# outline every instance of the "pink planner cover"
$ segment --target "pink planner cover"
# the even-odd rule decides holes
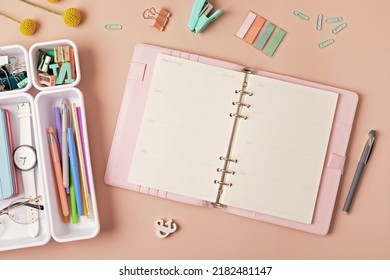
[[[234,70],[241,71],[245,66],[176,50],[140,43],[135,47],[114,135],[105,175],[105,182],[110,185],[193,205],[207,207],[212,207],[210,202],[166,192],[144,186],[129,184],[127,180],[141,122],[157,54],[162,53],[177,57]],[[250,211],[227,206],[222,209],[212,211],[223,211],[253,219],[296,229],[316,234],[323,235],[328,233],[339,184],[343,169],[349,140],[359,96],[353,92],[312,82],[273,73],[258,70],[253,74],[295,83],[321,89],[337,92],[339,96],[335,115],[319,189],[312,224],[306,224]]]

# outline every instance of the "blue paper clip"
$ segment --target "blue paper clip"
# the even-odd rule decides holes
[[[215,20],[223,13],[223,9],[219,9],[209,16],[209,13],[212,11],[213,7],[211,4],[209,4],[207,0],[195,0],[192,10],[190,19],[189,20],[188,25],[191,32],[198,33],[202,32],[211,22]]]

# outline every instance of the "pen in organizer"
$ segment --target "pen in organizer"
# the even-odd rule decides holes
[[[371,130],[369,133],[368,139],[365,145],[361,156],[359,161],[352,181],[351,186],[349,191],[343,208],[343,212],[344,214],[348,214],[352,201],[354,197],[361,177],[364,169],[368,161],[372,151],[375,142],[376,132],[375,130]]]
[[[61,121],[61,115],[60,108],[58,107],[54,107],[54,113],[56,128],[56,135],[59,142],[59,148],[61,149],[63,141],[62,142],[61,135],[62,126]]]
[[[79,107],[77,107],[77,113],[79,126],[81,139],[82,149],[83,150],[84,162],[86,172],[87,182],[89,192],[90,194],[90,189],[89,174],[87,162],[87,160],[85,148],[84,132],[82,121],[82,115],[81,108]]]
[[[62,174],[61,167],[60,159],[58,149],[58,142],[56,137],[55,130],[54,128],[50,127],[47,131],[48,135],[49,145],[51,156],[53,166],[56,180],[57,187],[60,201],[61,208],[63,217],[64,217],[64,222],[68,222],[69,211],[65,189],[63,186]]]
[[[72,219],[72,223],[75,224],[79,222],[79,218],[77,209],[77,205],[76,198],[75,189],[74,185],[73,180],[70,180],[69,190],[70,194],[71,215]],[[70,178],[73,178],[71,169],[69,170]]]
[[[61,105],[62,125],[61,123],[62,128],[61,135],[63,144],[61,150],[62,154],[63,178],[63,184],[67,191],[68,194],[69,190],[69,156],[67,140],[67,131],[70,126],[70,111],[68,106],[65,100],[63,100]]]
[[[68,136],[69,158],[70,162],[71,178],[74,188],[75,197],[76,197],[77,212],[79,216],[83,216],[83,206],[81,190],[80,183],[79,171],[78,168],[77,155],[73,132],[73,128],[68,128]]]
[[[91,202],[88,188],[86,172],[84,160],[83,150],[82,145],[78,120],[76,105],[74,102],[72,105],[72,114],[74,131],[76,143],[78,159],[79,161],[80,172],[82,191],[83,196],[85,200],[86,212],[87,217],[92,220],[92,215]]]

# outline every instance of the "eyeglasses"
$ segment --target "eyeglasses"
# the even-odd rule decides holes
[[[39,212],[44,210],[44,206],[37,203],[42,199],[41,195],[34,198],[20,198],[13,201],[6,207],[0,210],[0,216],[6,215],[14,222],[21,224],[30,224],[35,222],[39,217]],[[40,210],[37,215],[28,215],[25,207],[29,207],[31,209],[35,209]],[[0,233],[2,232],[4,225],[0,219]]]

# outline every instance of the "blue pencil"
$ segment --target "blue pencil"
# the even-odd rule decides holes
[[[83,216],[83,207],[81,190],[79,173],[78,162],[74,137],[72,128],[68,128],[68,142],[69,148],[70,164],[72,180],[74,185],[75,193],[76,197],[77,211],[79,216]]]

